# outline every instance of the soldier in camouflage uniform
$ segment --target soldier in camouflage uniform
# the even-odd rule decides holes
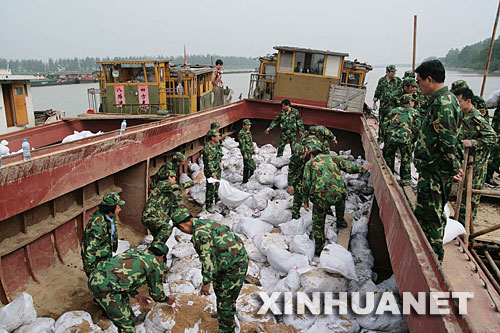
[[[304,127],[303,122],[299,113],[297,109],[291,107],[291,103],[287,98],[280,103],[282,108],[270,125],[264,132],[269,135],[269,131],[279,124],[281,129],[279,147],[278,145],[277,157],[283,156],[282,155],[285,147],[287,143],[289,143],[293,154],[295,146],[297,139],[297,134],[301,137],[304,131]]]
[[[305,131],[299,142],[299,144],[305,147],[310,146],[312,146],[317,147],[321,149],[323,153],[328,154],[329,154],[329,146],[328,142],[325,143],[319,136],[318,126],[312,126],[306,131]]]
[[[167,179],[169,172],[170,171],[174,171],[176,174],[179,167],[186,159],[185,155],[179,152],[176,152],[173,156],[171,160],[165,163],[153,177],[152,179],[151,190],[153,190],[156,186],[159,181],[162,181]]]
[[[416,100],[415,101],[415,105],[414,107],[419,113],[420,120],[422,121],[425,116],[426,106],[428,98],[428,96],[422,94],[420,89],[417,84],[417,88],[413,96]],[[403,78],[403,82],[405,78],[411,78],[415,80],[415,74],[416,73],[411,70],[406,70]]]
[[[243,243],[240,238],[236,235],[226,226],[213,221],[196,219],[192,216],[187,209],[183,208],[176,211],[172,218],[175,227],[188,234],[192,234],[192,240],[195,249],[199,256],[202,268],[203,285],[201,289],[201,295],[210,295],[210,285],[212,282],[217,299],[217,308],[220,333],[234,332],[236,327],[234,317],[236,313],[236,301],[243,285],[248,266],[248,256]]]
[[[112,257],[113,251],[117,251],[118,241],[118,235],[116,225],[116,217],[121,210],[120,206],[126,203],[115,193],[111,193],[104,196],[102,201],[97,210],[92,216],[85,228],[82,239],[81,254],[85,273],[88,278],[99,262],[104,261]]]
[[[406,78],[411,78],[415,79],[415,72],[414,72],[411,70],[407,70],[407,72],[406,70],[402,79],[404,80]]]
[[[414,156],[415,160],[415,166],[419,173],[419,177],[417,189],[417,200],[415,215],[440,262],[444,256],[442,241],[446,219],[444,212],[444,206],[448,200],[453,179],[461,179],[463,172],[460,163],[462,155],[460,142],[462,118],[462,114],[456,98],[444,85],[445,70],[440,60],[431,60],[423,63],[416,69],[417,79],[423,94],[431,96],[427,109],[427,115],[424,119],[416,144]]]
[[[397,70],[394,65],[390,65],[386,67],[386,75],[380,78],[377,85],[374,96],[373,102],[373,108],[376,109],[376,105],[377,101],[380,101],[379,116],[379,143],[383,142],[384,132],[383,125],[385,121],[385,117],[390,110],[391,95],[393,91],[400,87],[401,83],[402,82],[400,78],[395,76]]]
[[[182,185],[177,184],[176,175],[174,171],[170,170],[167,175],[167,179],[158,182],[156,187],[150,194],[143,211],[141,220],[143,225],[148,228],[155,241],[166,242],[172,233],[172,228],[169,222],[172,215],[178,208],[178,201],[182,199],[181,195],[176,195],[175,191],[183,191],[190,188],[200,181],[203,176],[203,173],[199,173],[196,179],[185,183]]]
[[[318,139],[323,142],[323,147],[322,149],[325,154],[329,154],[330,152],[330,143],[333,142],[334,144],[338,144],[336,137],[331,130],[328,129],[324,126],[316,126],[317,134]]]
[[[472,101],[474,108],[475,108],[480,112],[483,117],[486,117],[487,113],[486,103],[484,99],[478,95],[474,95],[474,97]],[[457,90],[465,88],[469,88],[469,87],[466,81],[462,80],[458,80],[453,82],[450,90],[455,95]]]
[[[324,232],[326,215],[330,210],[330,206],[335,206],[336,223],[338,228],[345,228],[347,224],[344,217],[345,203],[347,192],[340,170],[350,173],[364,173],[372,166],[363,166],[357,165],[337,156],[321,154],[320,150],[311,151],[311,159],[305,164],[304,173],[304,192],[303,196],[305,200],[304,207],[308,210],[308,201],[311,200],[313,204],[313,232],[315,243],[315,255],[320,255],[325,243],[325,236]]]
[[[412,145],[420,127],[418,112],[413,108],[415,99],[411,94],[406,94],[399,98],[400,107],[392,109],[386,118],[386,123],[384,127],[387,129],[384,141],[383,155],[389,168],[394,172],[394,164],[396,152],[399,148],[401,155],[400,176],[402,185],[408,185],[411,181],[411,169]]]
[[[487,176],[486,179],[486,183],[490,185],[495,187],[499,185],[495,182],[493,178],[494,172],[500,173],[500,102],[494,95],[488,99],[487,104],[487,108],[496,108],[491,125],[493,129],[497,134],[498,138],[497,142],[492,146],[488,166]]]
[[[474,157],[473,163],[474,163],[472,186],[473,189],[482,189],[486,177],[489,154],[490,154],[490,147],[496,143],[498,138],[495,132],[488,122],[473,105],[474,93],[468,88],[464,88],[454,91],[464,115],[463,120],[463,134],[462,138],[464,147],[470,147],[470,156]],[[472,194],[472,221],[474,221],[480,201],[481,194]],[[466,199],[466,194],[464,190],[460,209],[459,222],[465,225]]]
[[[402,82],[402,86],[398,88],[391,93],[389,105],[390,109],[388,113],[393,109],[402,106],[400,99],[404,94],[410,94],[414,99],[414,104],[416,101],[416,91],[418,86],[415,80],[411,78],[405,78]],[[385,124],[382,125],[385,126]]]
[[[244,164],[243,173],[243,179],[242,183],[246,183],[253,173],[256,168],[255,160],[254,162],[253,157],[255,153],[253,143],[252,134],[250,131],[251,125],[251,121],[248,119],[243,119],[243,128],[239,131],[238,135],[238,139],[241,153],[243,157],[243,166]]]
[[[209,183],[207,178],[221,179],[221,171],[222,149],[220,143],[219,145],[220,136],[219,132],[215,130],[210,130],[208,133],[208,137],[210,140],[205,145],[203,150],[203,154],[204,172],[207,179],[206,192],[205,207],[208,212],[212,213],[216,212],[212,208],[213,200],[218,201],[218,191],[219,183]]]
[[[174,295],[166,296],[163,291],[163,284],[164,278],[163,274],[165,257],[168,251],[167,245],[155,241],[148,249],[131,249],[105,261],[99,263],[89,279],[88,287],[97,301],[104,309],[109,319],[113,322],[120,332],[136,333],[135,324],[143,320],[145,313],[136,318],[130,307],[129,296],[135,297],[142,307],[149,303],[150,297],[138,294],[137,289],[147,283],[149,294],[154,301],[166,303],[172,305],[176,299]]]

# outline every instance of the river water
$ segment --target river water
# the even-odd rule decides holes
[[[85,113],[89,107],[87,92],[88,88],[98,88],[98,83],[89,83],[87,84],[79,84],[59,86],[37,87],[32,88],[33,103],[36,110],[43,110],[52,109],[65,111],[67,116],[77,116],[78,114]],[[237,101],[241,93],[243,98],[247,98],[248,94],[250,75],[249,73],[242,73],[238,74],[227,74],[223,76],[224,84],[232,88],[234,92],[233,101]],[[452,82],[461,79],[466,80],[475,93],[479,94],[481,87],[483,76],[482,74],[456,71],[447,71],[445,84],[450,86]],[[385,67],[377,68],[367,74],[365,81],[367,85],[366,103],[371,106],[375,88],[379,78],[385,75]],[[490,75],[487,79],[484,96],[486,97],[500,88],[500,75]],[[397,75],[402,76],[409,67],[399,67]]]

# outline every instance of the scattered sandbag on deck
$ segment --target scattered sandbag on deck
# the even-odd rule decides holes
[[[302,288],[306,293],[315,292],[337,292],[346,291],[348,286],[348,280],[342,276],[334,275],[328,273],[321,268],[315,268],[311,270],[301,274],[300,279]]]
[[[343,247],[337,244],[328,244],[323,250],[320,256],[320,267],[327,271],[327,272],[339,274],[349,279],[357,280],[357,277],[353,258],[350,252]]]
[[[307,228],[306,224],[304,222],[302,216],[301,218],[292,220],[281,224],[279,226],[283,234],[292,236],[306,234]]]
[[[34,332],[39,333],[52,333],[54,330],[55,324],[55,320],[52,318],[44,318],[40,317],[42,318],[36,318],[34,322],[29,324],[27,324],[23,325],[12,332],[17,333],[30,333]]]
[[[289,164],[290,160],[290,155],[286,155],[278,157],[275,156],[271,157],[268,161],[269,164],[271,164],[277,168],[281,168]]]
[[[75,132],[71,135],[65,137],[62,141],[62,143],[70,142],[86,138],[103,134],[102,130],[95,133],[88,131],[83,131],[79,132],[77,131],[73,131]]]
[[[377,315],[375,312],[377,307],[375,307],[371,314],[363,315],[356,315],[356,320],[361,327],[368,330],[382,331],[385,332],[408,332],[408,328],[407,323],[403,315],[394,315],[390,312],[386,312],[382,314]],[[375,304],[379,304],[380,300],[382,296],[382,292],[376,290],[375,295]],[[366,301],[361,298],[360,306],[365,308]],[[398,304],[399,310],[402,314],[402,309],[401,304]]]
[[[130,249],[130,244],[128,241],[124,240],[118,240],[118,244],[117,251],[115,252],[113,252],[113,256],[115,256],[121,253],[126,251],[126,250]]]
[[[147,332],[156,333],[162,333],[166,331],[170,331],[175,324],[175,315],[174,310],[170,305],[160,303],[156,303],[146,317],[144,324]]]
[[[235,209],[251,196],[251,194],[237,189],[231,186],[229,182],[221,178],[218,191],[219,197],[222,203],[231,209]]]
[[[277,283],[276,286],[275,290],[281,292],[295,292],[301,287],[300,276],[299,270],[296,267],[288,272],[288,275]]]
[[[290,252],[286,250],[279,248],[275,246],[270,246],[267,251],[267,257],[270,265],[276,269],[286,273],[293,269],[297,267],[309,267],[309,262],[308,258],[304,255]]]
[[[93,323],[91,316],[88,312],[82,311],[72,311],[64,313],[55,323],[55,328],[54,332],[56,333],[75,332],[73,333],[94,332],[101,332],[102,330],[98,326]]]
[[[443,244],[446,244],[452,241],[456,238],[461,235],[465,235],[466,233],[465,227],[459,222],[453,219],[448,217],[447,219],[447,223],[445,227],[444,235],[443,240]]]
[[[235,141],[235,139],[229,136],[227,136],[223,141],[222,143],[223,147],[229,150],[240,147],[239,146],[239,143]]]
[[[180,293],[187,294],[191,293],[195,293],[196,289],[190,281],[182,280],[174,280],[176,281],[171,281],[169,284],[170,293],[175,294]]]
[[[252,239],[248,239],[243,241],[246,250],[248,255],[248,258],[253,261],[259,262],[263,262],[262,263],[267,261],[267,257],[257,248]]]
[[[355,333],[360,331],[360,325],[354,320],[352,320],[342,315],[339,316],[331,314],[333,315],[322,315],[316,322],[316,323],[303,333]]]
[[[5,156],[9,155],[10,149],[8,146],[8,141],[6,140],[2,140],[0,143],[0,155],[5,155]]]
[[[172,255],[177,258],[182,258],[194,255],[196,252],[192,243],[190,242],[188,243],[179,243],[170,251],[172,251]]]
[[[271,232],[275,228],[272,224],[265,222],[261,220],[248,217],[242,217],[239,222],[237,226],[235,226],[237,232],[245,234],[248,238],[253,239],[254,237],[263,233]]]
[[[277,168],[271,164],[265,163],[261,163],[258,167],[255,172],[256,179],[262,184],[265,185],[269,185],[274,183],[274,179],[276,176],[277,172]]]
[[[241,290],[236,304],[237,314],[238,319],[244,322],[267,322],[273,320],[272,315],[270,311],[263,315],[256,314],[262,305],[261,299],[258,293],[264,291],[262,288],[251,284],[244,284]]]
[[[299,330],[303,330],[307,329],[313,325],[316,321],[318,316],[310,314],[307,310],[304,315],[291,314],[293,315],[285,315],[284,314],[283,319],[286,325],[292,326],[296,329]]]
[[[261,219],[266,222],[270,223],[277,227],[282,223],[287,222],[291,220],[292,214],[289,208],[291,208],[291,202],[284,200],[279,200],[273,201],[269,200],[267,206],[261,214]]]
[[[192,180],[186,173],[182,173],[179,179],[179,183],[182,184],[186,183]]]
[[[288,249],[288,245],[287,236],[282,235],[277,233],[273,233],[265,232],[267,233],[262,233],[254,237],[253,241],[259,251],[267,256],[268,256],[267,251],[270,246],[275,246],[282,249]]]
[[[291,252],[300,254],[304,255],[310,260],[312,260],[314,256],[315,249],[314,242],[307,235],[303,234],[304,235],[296,235],[292,240],[289,245],[289,248]]]
[[[288,186],[288,175],[283,173],[280,173],[275,177],[274,182],[274,186],[278,189],[286,189]]]
[[[23,325],[30,324],[36,320],[37,316],[36,310],[35,310],[32,297],[28,293],[24,292],[8,304],[0,308],[0,329],[4,329],[9,332],[11,332]]]

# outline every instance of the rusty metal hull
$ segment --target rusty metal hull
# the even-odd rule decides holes
[[[219,121],[227,135],[239,129],[243,117],[267,124],[279,111],[279,103],[244,100],[222,107],[176,118],[130,126],[124,136],[118,135],[119,121],[102,125],[111,131],[101,136],[65,144],[56,143],[62,134],[57,134],[53,124],[39,128],[31,138],[35,143],[38,137],[51,145],[34,151],[31,162],[22,162],[20,155],[4,159],[4,166],[0,171],[0,298],[4,304],[31,279],[37,281],[39,275],[57,261],[63,261],[68,251],[78,251],[83,229],[103,194],[112,191],[121,192],[127,204],[120,215],[121,222],[127,224],[140,231],[145,231],[139,220],[146,198],[148,175],[158,169],[173,149],[184,151],[191,161],[198,157],[206,133],[212,121]],[[433,255],[429,245],[403,193],[385,164],[370,127],[371,123],[358,112],[338,112],[321,107],[297,105],[305,124],[320,124],[345,133],[344,146],[359,150],[353,153],[364,155],[367,160],[375,164],[372,174],[376,201],[379,207],[390,259],[400,292],[408,292],[451,291],[450,285]],[[406,316],[410,329],[415,332],[474,331],[474,324],[468,317],[458,315],[455,303],[449,302],[453,313],[443,316]],[[260,132],[254,132],[254,139],[259,143],[271,139]],[[85,130],[88,125],[82,122],[73,125]],[[56,130],[68,133],[68,128]],[[43,128],[51,129],[52,133],[47,133]]]

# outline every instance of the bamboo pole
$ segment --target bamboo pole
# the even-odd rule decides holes
[[[497,10],[496,17],[493,29],[492,37],[491,38],[488,56],[487,60],[486,67],[483,79],[480,96],[482,97],[484,92],[486,80],[488,73],[493,47],[495,39],[496,31],[499,18],[500,10],[500,0],[498,6]]]
[[[469,245],[469,237],[471,229],[472,211],[471,205],[472,197],[472,187],[473,171],[474,165],[473,167],[474,160],[472,154],[469,159],[467,170],[467,176],[466,174],[467,179],[466,192],[466,202],[465,221],[465,225],[466,233],[464,239],[465,246],[468,247]]]
[[[415,71],[416,53],[416,43],[417,25],[417,15],[414,15],[414,25],[413,42],[413,54],[412,69],[413,73]]]
[[[495,274],[498,279],[500,280],[500,270],[499,270],[497,265],[493,260],[488,251],[485,250],[484,253],[487,259]]]
[[[466,173],[463,179],[459,181],[458,187],[457,200],[455,210],[454,219],[458,221],[460,210],[460,206],[461,206],[464,187],[464,183],[466,179]],[[464,158],[462,166],[462,170],[466,171],[469,152],[469,147],[466,147],[464,153]]]
[[[494,287],[499,294],[500,292],[500,286],[497,282],[493,276],[489,271],[486,266],[482,261],[474,249],[471,248],[470,251],[477,262]]]
[[[489,227],[474,233],[470,235],[470,239],[472,239],[478,237],[496,230],[500,229],[500,224],[496,224],[496,225]]]
[[[485,190],[473,189],[472,192],[474,194],[478,194],[487,195],[496,196],[500,197],[500,191],[496,190]]]

